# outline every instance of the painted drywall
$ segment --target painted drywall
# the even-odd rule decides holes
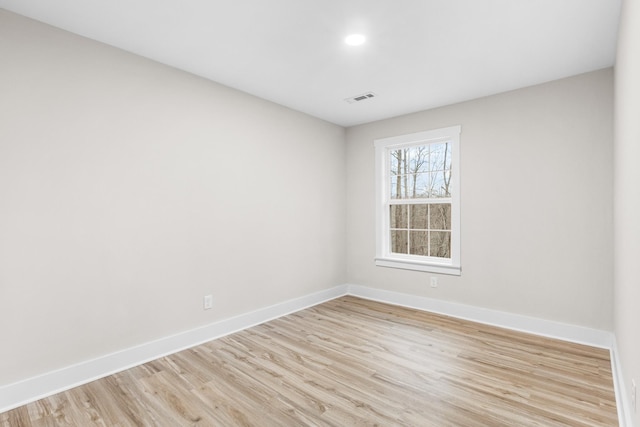
[[[606,69],[515,91],[354,127],[347,129],[347,180],[348,278],[350,283],[455,302],[608,331],[612,331],[612,206],[613,70]],[[461,124],[461,187],[462,273],[460,277],[440,275],[438,288],[429,287],[430,274],[375,266],[374,139]]]
[[[638,163],[640,158],[640,51],[640,2],[625,0],[622,8],[615,73],[615,130],[614,161],[614,210],[615,214],[614,265],[614,293],[615,331],[619,359],[623,374],[624,396],[631,403],[631,383],[633,379],[640,388],[640,221],[640,168]],[[633,413],[634,425],[640,426],[640,408]],[[633,405],[629,404],[629,409],[631,414]]]
[[[162,65],[0,10],[0,319],[0,386],[222,319],[346,283],[345,228],[346,219],[344,129],[340,127]],[[204,311],[202,305],[205,294],[213,294],[213,310]]]

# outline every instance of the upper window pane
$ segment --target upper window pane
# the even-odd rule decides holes
[[[438,143],[430,144],[430,171],[451,170],[451,144],[447,142],[445,143]]]
[[[409,177],[406,175],[397,175],[391,177],[390,190],[390,195],[392,199],[400,199],[407,198],[407,189],[409,185]]]
[[[390,199],[445,198],[451,197],[450,187],[451,183],[451,145],[448,141],[444,143],[434,143],[400,149],[391,150],[389,156],[390,190]]]
[[[449,170],[436,172],[430,174],[429,196],[432,198],[440,198],[451,197],[450,184],[451,186],[451,172]]]
[[[408,164],[409,168],[409,173],[429,172],[429,145],[420,146],[409,149],[409,160]]]
[[[391,175],[397,175],[404,174],[408,173],[408,163],[409,149],[391,150],[390,161],[390,171]]]
[[[418,173],[411,176],[410,179],[411,187],[408,189],[410,190],[406,198],[424,198],[428,197],[429,191],[429,178],[430,178],[428,173]]]

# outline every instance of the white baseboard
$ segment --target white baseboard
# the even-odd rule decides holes
[[[203,343],[327,301],[346,294],[348,286],[343,285],[280,303],[184,332],[113,353],[18,382],[0,387],[0,413],[118,372],[147,362]]]
[[[435,299],[349,284],[348,289],[348,294],[363,298],[416,309],[437,313],[480,323],[487,324],[546,337],[554,338],[601,348],[611,349],[613,334],[610,332],[520,315]]]
[[[625,384],[624,378],[619,358],[618,356],[617,343],[614,336],[611,349],[611,358],[612,370],[618,415],[619,423],[620,427],[633,427],[634,423],[632,415],[632,408],[629,394]]]
[[[208,325],[110,354],[15,383],[0,387],[0,413],[141,364],[268,321],[324,302],[344,295],[348,295],[447,315],[477,322],[603,348],[611,349],[617,398],[625,395],[618,361],[615,352],[615,342],[612,333],[588,328],[450,302],[350,284],[345,284],[217,322]],[[628,407],[618,400],[620,426],[633,426],[623,422],[622,408]]]

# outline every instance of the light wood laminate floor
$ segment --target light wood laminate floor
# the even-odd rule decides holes
[[[343,297],[151,362],[1,414],[0,426],[333,426],[617,426],[617,420],[609,351],[506,330],[452,318],[350,297]]]

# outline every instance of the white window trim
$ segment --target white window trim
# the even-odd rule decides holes
[[[376,253],[375,264],[378,266],[413,270],[453,275],[461,275],[460,248],[460,175],[459,144],[461,125],[387,138],[375,140],[376,200]],[[389,153],[395,149],[405,148],[409,146],[435,143],[441,141],[447,141],[451,143],[452,172],[451,179],[451,259],[441,261],[434,258],[412,255],[391,253],[389,249],[390,245],[389,225],[390,181]]]

